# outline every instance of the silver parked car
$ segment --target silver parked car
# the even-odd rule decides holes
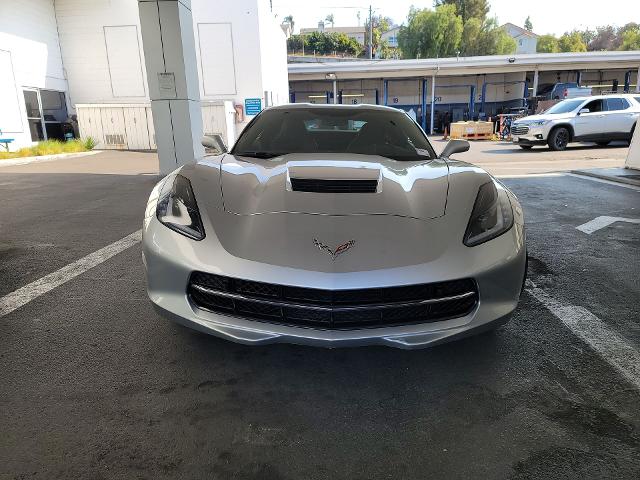
[[[511,130],[513,142],[518,144],[522,149],[530,149],[536,145],[548,145],[551,150],[564,150],[571,141],[592,141],[604,147],[614,140],[631,140],[640,112],[640,95],[626,95],[608,95],[594,96],[563,100],[542,113],[522,118],[513,123]]]
[[[150,300],[161,314],[198,330],[245,344],[285,342],[332,347],[377,344],[406,348],[423,347],[494,327],[504,322],[517,306],[527,269],[523,212],[514,194],[481,168],[448,157],[453,153],[469,150],[468,142],[452,140],[438,157],[421,128],[403,112],[389,107],[296,104],[269,108],[251,120],[231,150],[176,170],[155,186],[148,203],[143,227],[143,254]]]

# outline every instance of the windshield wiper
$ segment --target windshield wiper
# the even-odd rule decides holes
[[[233,154],[235,155],[249,157],[264,159],[271,158],[286,154],[284,153],[278,152],[256,151],[249,151],[245,152],[238,152]]]

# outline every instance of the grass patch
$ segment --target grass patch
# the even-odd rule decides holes
[[[58,140],[49,140],[40,142],[34,146],[22,148],[14,152],[6,152],[0,151],[0,160],[5,159],[21,158],[25,157],[49,155],[65,153],[73,153],[89,151],[93,149],[95,145],[95,140],[90,137],[81,140],[77,139],[63,142]]]

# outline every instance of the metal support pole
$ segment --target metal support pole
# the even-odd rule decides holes
[[[526,99],[528,96],[528,82],[529,81],[525,80],[524,85],[524,90],[523,95],[522,106],[525,107],[526,105]]]
[[[630,89],[631,71],[627,71],[626,73],[625,71],[624,86],[624,93],[629,93]]]
[[[368,58],[372,60],[373,50],[373,46],[372,42],[373,38],[372,29],[373,31],[372,18],[372,8],[370,4],[369,9],[369,53]]]
[[[335,78],[333,81],[333,103],[336,104],[337,104],[337,81]]]
[[[485,113],[485,109],[486,93],[487,82],[485,81],[483,84],[482,88],[481,99],[481,106],[480,113],[483,114]]]
[[[537,96],[537,92],[539,80],[539,71],[536,69],[534,73],[533,83],[532,90],[532,97],[536,97]]]
[[[379,105],[379,91],[376,87],[375,92],[375,104],[378,105]]]
[[[432,76],[431,95],[431,100],[430,123],[430,134],[433,135],[434,133],[434,124],[435,102],[435,98],[436,76],[434,75]]]
[[[472,120],[473,118],[475,107],[475,92],[476,88],[473,84],[470,88],[470,92],[469,111],[469,120]]]
[[[422,129],[426,131],[426,111],[427,99],[426,101],[427,93],[427,81],[426,79],[422,79],[421,97],[422,103],[422,119],[421,123]]]
[[[383,80],[383,105],[387,106],[388,104],[388,80],[384,79],[386,80]]]

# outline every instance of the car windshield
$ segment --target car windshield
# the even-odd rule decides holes
[[[580,99],[576,100],[574,99],[572,100],[564,100],[554,105],[543,113],[548,114],[561,114],[570,112],[576,109],[580,104],[585,101]]]
[[[437,157],[422,130],[402,111],[341,107],[294,107],[266,110],[257,117],[242,134],[231,153],[235,155],[262,158],[269,158],[290,153],[341,153],[377,155],[397,160],[412,161],[421,161]]]

